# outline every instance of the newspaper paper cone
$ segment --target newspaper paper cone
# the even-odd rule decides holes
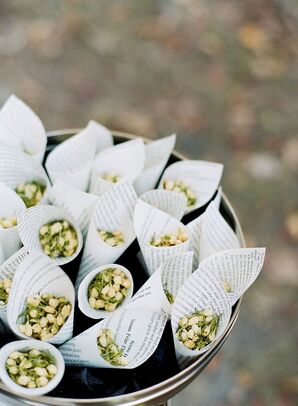
[[[133,369],[144,363],[154,352],[158,345],[164,330],[168,316],[160,312],[154,312],[148,308],[125,308],[110,317],[105,319],[61,346],[59,349],[62,354],[67,365],[76,365],[101,368]],[[109,329],[113,333],[113,337],[118,346],[123,350],[123,357],[128,365],[116,366],[108,362],[101,356],[97,343],[97,339],[100,333],[103,329]]]
[[[82,259],[76,282],[76,289],[85,276],[91,271],[99,266],[116,261],[135,239],[135,235],[133,225],[133,212],[137,199],[136,194],[130,182],[124,181],[111,188],[107,193],[100,197],[94,209],[87,236]],[[119,230],[124,235],[124,242],[122,245],[112,246],[106,243],[98,234],[98,230],[111,231]]]
[[[83,192],[78,189],[71,186],[67,184],[60,179],[55,181],[55,182],[47,196],[49,202],[54,205],[62,208],[68,211],[71,216],[73,217],[80,227],[83,237],[87,234],[88,229],[94,207],[98,199],[99,198],[89,193]]]
[[[28,255],[26,249],[23,247],[18,251],[7,259],[0,267],[0,281],[6,279],[8,279],[13,280],[14,274],[17,268],[21,263],[27,256]],[[6,325],[7,323],[7,304],[5,305],[0,306],[0,321],[2,320]]]
[[[166,294],[174,300],[180,288],[192,273],[192,259],[193,255],[192,252],[186,252],[168,258],[150,277],[132,298],[127,307],[144,307],[149,308],[154,311],[161,311],[169,316],[171,313],[172,304]]]
[[[134,219],[134,224],[135,230],[142,253],[149,275],[151,275],[170,256],[179,254],[183,252],[189,251],[190,241],[188,240],[178,245],[159,247],[154,246],[150,244],[151,241],[154,236],[162,236],[166,234],[172,233],[180,229],[186,232],[186,228],[183,224],[166,213],[150,205],[139,199],[135,208]]]
[[[233,306],[251,285],[255,281],[261,270],[264,262],[266,248],[240,248],[238,249],[232,249],[213,254],[200,263],[200,268],[202,272],[213,272],[218,276],[223,285],[226,290],[232,306]]]
[[[64,374],[65,368],[65,364],[63,358],[58,349],[57,349],[52,345],[48,343],[34,340],[17,340],[9,343],[2,347],[0,351],[0,378],[3,383],[14,392],[20,395],[31,396],[38,396],[43,395],[51,391],[58,385],[62,378]],[[19,385],[12,380],[9,375],[6,369],[6,361],[10,354],[15,351],[28,351],[32,349],[35,349],[48,352],[52,356],[54,364],[57,368],[57,372],[54,378],[49,381],[47,385],[31,389]]]
[[[121,265],[117,264],[108,264],[97,268],[91,272],[84,278],[79,287],[78,292],[78,305],[81,311],[87,316],[94,319],[102,319],[110,316],[124,307],[130,300],[132,296],[133,290],[133,279],[131,274],[128,269]],[[116,269],[120,269],[128,278],[130,282],[130,286],[127,295],[123,301],[114,311],[96,310],[91,307],[88,301],[88,288],[91,281],[95,278],[97,274],[104,271],[109,268]]]
[[[113,137],[111,133],[106,127],[95,121],[91,120],[88,124],[87,128],[90,129],[90,133],[92,130],[92,133],[96,139],[96,154],[97,154],[105,149],[109,148],[113,146]]]
[[[52,260],[59,265],[64,265],[72,261],[79,253],[83,245],[83,240],[80,228],[67,211],[59,207],[48,205],[40,205],[27,209],[18,219],[18,231],[22,242],[27,249],[29,253],[35,251],[44,254],[43,248],[40,243],[39,235],[39,231],[42,226],[55,221],[64,220],[68,221],[72,225],[76,232],[78,241],[78,245],[74,254],[68,257],[60,256]]]
[[[183,182],[190,188],[194,195],[196,200],[195,203],[187,208],[186,213],[188,213],[196,209],[205,205],[212,197],[218,188],[221,178],[223,170],[223,165],[221,164],[212,162],[195,160],[189,160],[185,161],[179,161],[167,167],[163,174],[158,188],[164,189],[164,181],[173,181],[178,180]]]
[[[172,308],[172,312],[171,323],[177,360],[180,366],[184,367],[191,361],[209,349],[213,344],[224,332],[229,322],[231,314],[231,308],[230,301],[217,275],[211,272],[206,272],[199,267],[187,280],[179,291]],[[217,330],[214,341],[200,350],[192,350],[187,348],[177,339],[176,334],[179,321],[184,317],[190,316],[197,310],[209,309],[220,316],[219,324]]]
[[[190,236],[190,248],[193,252],[194,253],[193,262],[193,270],[197,269],[198,265],[199,265],[200,249],[201,240],[202,226],[203,219],[205,212],[187,224],[186,226]],[[220,187],[216,196],[214,200],[213,201],[213,207],[217,208],[219,210],[221,199],[221,187]],[[221,214],[220,217],[222,217]]]
[[[143,139],[138,138],[133,140],[124,142],[113,147],[100,152],[96,157],[93,164],[90,184],[89,191],[96,195],[102,195],[110,188],[116,184],[107,180],[103,179],[104,175],[112,173],[119,177],[119,181],[116,183],[126,180],[133,182],[138,176],[143,168],[145,159]]]
[[[7,317],[10,328],[16,336],[23,338],[29,338],[20,332],[18,326],[20,323],[19,316],[24,310],[27,298],[39,294],[52,294],[58,297],[66,297],[72,305],[71,312],[65,323],[55,336],[46,341],[53,344],[60,344],[72,338],[75,297],[74,288],[71,281],[64,271],[45,255],[36,253],[31,253],[25,258],[15,271],[10,295],[7,308]]]
[[[202,217],[201,230],[200,244],[199,253],[199,260],[201,261],[210,255],[216,252],[228,249],[236,248],[240,248],[240,244],[239,240],[237,236],[230,226],[223,217],[213,201],[208,206],[205,212]]]
[[[63,142],[50,153],[46,161],[45,165],[51,180],[53,184],[58,178],[82,191],[87,191],[92,163],[96,150],[97,141],[94,132],[94,126],[92,122],[87,125],[87,127],[69,139]]]
[[[140,199],[166,213],[178,220],[181,220],[185,212],[187,205],[187,201],[184,195],[173,192],[169,192],[164,190],[159,189],[157,190],[151,190],[147,192],[140,196]]]
[[[50,188],[50,182],[43,167],[29,156],[21,151],[14,149],[10,147],[0,146],[0,182],[4,183],[12,189],[15,190],[18,185],[24,183],[32,182],[34,181],[41,184],[46,187],[45,195]],[[41,203],[45,200],[42,198]]]
[[[0,182],[0,194],[1,198],[0,213],[0,219],[8,219],[13,217],[15,218],[27,209],[23,201],[16,193],[3,183]],[[22,244],[19,236],[17,226],[15,226],[8,228],[3,228],[0,224],[0,242],[4,255],[4,259],[8,258],[12,255],[20,248]]]
[[[160,177],[174,148],[176,140],[176,135],[174,134],[167,137],[162,138],[145,145],[145,162],[144,169],[135,181],[134,186],[136,191],[139,196],[146,192],[155,188]]]
[[[41,163],[43,159],[47,141],[46,133],[43,125],[38,116],[22,101],[12,94],[2,107],[0,111],[0,143],[20,150],[30,155],[37,162]]]

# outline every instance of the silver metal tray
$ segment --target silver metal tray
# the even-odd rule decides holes
[[[38,397],[20,396],[15,394],[0,382],[0,393],[6,397],[5,403],[9,405],[9,399],[25,404],[32,405],[97,405],[105,406],[108,405],[125,405],[129,406],[140,405],[153,405],[164,404],[175,395],[181,391],[195,379],[204,369],[220,349],[230,334],[238,317],[242,301],[242,297],[233,308],[231,319],[222,337],[205,353],[186,368],[177,374],[166,380],[155,385],[139,391],[123,395],[103,398],[80,399],[45,396]],[[221,212],[233,226],[238,237],[242,247],[246,246],[240,224],[232,206],[227,197],[223,193],[221,207]],[[71,136],[77,133],[80,129],[68,129],[48,132],[48,151],[57,145]],[[136,135],[120,132],[112,131],[116,143],[122,142],[136,137]],[[171,157],[172,162],[186,159],[186,157],[174,151]],[[148,139],[143,140],[147,143],[151,141]]]

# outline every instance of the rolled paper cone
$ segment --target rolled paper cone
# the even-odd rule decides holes
[[[0,244],[0,266],[5,260],[3,249],[1,243]]]
[[[181,254],[172,256],[165,261],[150,277],[134,296],[128,304],[127,307],[144,307],[149,308],[154,311],[160,311],[170,316],[172,305],[168,299],[166,293],[166,291],[171,294],[174,300],[180,288],[190,275],[192,271],[192,252],[186,252]]]
[[[90,120],[87,127],[88,127],[96,139],[96,154],[97,154],[105,149],[109,148],[113,146],[113,137],[111,132],[106,127],[95,121],[91,120],[91,122]]]
[[[137,199],[136,194],[130,182],[123,181],[112,188],[99,199],[95,206],[89,228],[85,244],[79,271],[76,282],[76,289],[85,276],[91,271],[99,266],[109,263],[113,263],[119,258],[135,239],[135,234],[133,226],[133,212]],[[106,243],[98,234],[98,230],[101,230],[110,232],[118,230],[123,233],[124,241],[123,245],[113,246]]]
[[[0,182],[0,192],[1,200],[0,215],[0,219],[8,219],[14,217],[15,218],[27,209],[23,201],[16,193],[3,183]],[[17,226],[15,226],[8,228],[3,228],[0,224],[0,242],[4,257],[4,260],[8,258],[16,252],[20,248],[22,244],[19,236]]]
[[[43,248],[40,243],[39,231],[42,226],[53,222],[67,220],[73,227],[75,229],[78,241],[78,245],[74,254],[68,257],[59,256],[51,260],[55,261],[59,265],[64,265],[75,259],[81,250],[83,245],[83,240],[80,228],[67,211],[59,207],[43,204],[27,209],[23,214],[18,217],[18,231],[22,242],[28,251],[30,253],[34,251],[44,254]]]
[[[176,134],[174,134],[169,136],[156,140],[145,145],[145,163],[144,168],[142,172],[134,182],[134,186],[136,191],[139,196],[150,190],[155,188],[160,177],[166,165],[175,145],[176,139]]]
[[[151,190],[147,192],[140,196],[140,199],[154,207],[158,208],[159,210],[163,211],[178,220],[181,220],[184,214],[186,209],[187,203],[186,197],[184,195],[173,192],[169,192],[164,190],[159,189],[157,190]]]
[[[8,343],[0,349],[0,379],[10,390],[19,395],[24,396],[41,396],[51,391],[59,384],[63,377],[65,369],[65,365],[64,360],[59,350],[49,343],[35,340],[19,340]],[[30,351],[31,349],[35,349],[49,353],[52,356],[54,364],[57,369],[57,374],[44,386],[31,389],[17,384],[10,377],[6,368],[6,363],[7,359],[12,352],[17,351],[21,352],[26,351]]]
[[[150,244],[151,239],[155,236],[162,236],[176,231],[180,229],[186,232],[186,228],[183,224],[166,213],[146,203],[139,199],[135,208],[134,217],[134,227],[142,253],[149,275],[150,275],[168,258],[173,255],[176,255],[189,250],[190,243],[189,239],[186,241],[178,245],[161,247],[157,247]]]
[[[240,248],[240,242],[236,234],[230,226],[226,221],[219,211],[214,202],[211,202],[208,206],[202,217],[201,230],[200,242],[199,255],[199,260],[201,261],[210,255],[217,252],[228,249],[236,248]]]
[[[114,173],[118,175],[120,179],[119,182],[124,181],[128,181],[133,182],[139,175],[144,167],[145,157],[143,139],[138,138],[133,140],[127,141],[107,149],[99,153],[95,158],[92,168],[91,179],[89,189],[90,192],[97,195],[101,195],[107,191],[111,187],[117,183],[109,182],[101,177],[105,174]]]
[[[224,333],[228,325],[231,315],[231,307],[229,299],[217,275],[211,272],[206,272],[199,267],[186,281],[178,292],[172,310],[171,323],[177,360],[180,366],[184,367],[200,355],[209,349]],[[176,336],[176,332],[178,327],[179,322],[183,317],[187,317],[199,310],[204,310],[209,309],[213,311],[216,315],[220,315],[219,323],[214,340],[203,348],[199,350],[192,350],[187,348],[180,342]]]
[[[187,207],[186,214],[205,205],[212,197],[218,188],[221,180],[223,169],[223,165],[218,163],[206,161],[192,160],[188,160],[186,161],[179,161],[167,167],[163,174],[158,187],[163,190],[165,180],[172,180],[170,181],[178,180],[184,182],[191,190],[195,194],[196,202],[191,206]]]
[[[199,263],[200,245],[201,237],[202,221],[204,213],[199,216],[190,222],[186,225],[187,230],[190,236],[190,250],[193,251],[193,270],[197,270]]]
[[[37,162],[41,163],[43,159],[47,142],[46,132],[42,123],[38,116],[31,110],[31,108],[18,98],[12,94],[2,107],[0,111],[0,143],[22,151],[28,154]]]
[[[56,335],[46,341],[53,344],[61,344],[68,340],[72,337],[73,329],[74,310],[75,300],[75,294],[73,285],[71,281],[64,271],[45,255],[37,253],[30,253],[22,262],[15,271],[11,290],[7,308],[7,318],[9,326],[15,335],[21,338],[29,339],[26,335],[20,332],[19,327],[20,322],[19,317],[24,310],[26,305],[27,298],[37,295],[52,294],[57,297],[66,297],[72,306],[71,312],[65,323],[61,328]]]
[[[155,312],[149,309],[136,307],[138,308],[125,308],[110,317],[103,320],[66,343],[59,348],[64,358],[66,365],[76,365],[100,368],[133,369],[141,365],[153,354],[157,347],[162,336],[167,320],[167,316],[160,312]],[[97,343],[97,339],[101,330],[110,329],[114,334],[114,339],[117,344],[123,351],[123,357],[127,360],[128,364],[124,366],[116,366],[109,363],[101,356]]]
[[[0,182],[4,183],[12,189],[15,190],[19,184],[32,182],[34,181],[41,184],[46,187],[45,195],[50,188],[50,182],[43,167],[29,156],[21,151],[8,147],[0,145]],[[44,202],[43,198],[40,203]]]
[[[117,311],[123,308],[130,300],[132,296],[133,290],[133,279],[131,274],[128,269],[121,265],[117,264],[108,264],[99,267],[95,269],[86,276],[80,284],[78,291],[78,305],[81,311],[88,317],[95,319],[101,319],[112,316]],[[124,272],[130,282],[130,286],[127,295],[124,299],[122,303],[113,311],[100,310],[93,309],[90,305],[88,301],[88,289],[90,284],[96,275],[104,271],[109,268],[118,269]]]
[[[266,249],[262,247],[263,248],[246,248],[232,249],[216,253],[208,257],[200,263],[200,268],[202,272],[211,272],[217,275],[226,291],[231,304],[233,306],[252,284],[258,276],[262,268],[264,262]]]
[[[6,279],[10,279],[13,280],[14,274],[17,268],[21,263],[27,256],[28,254],[25,248],[24,247],[11,256],[4,262],[0,265],[0,280]],[[7,326],[7,304],[2,306],[0,304],[0,321],[2,320]]]
[[[61,179],[57,179],[51,189],[47,196],[48,201],[52,204],[56,206],[60,207],[68,211],[71,216],[73,217],[80,227],[83,237],[87,234],[88,229],[94,207],[99,197],[93,195],[89,193],[83,192],[62,181]]]
[[[75,187],[82,191],[87,191],[92,163],[95,155],[97,143],[93,123],[89,123],[86,128],[57,146],[49,155],[46,161],[45,165],[51,180],[53,184],[58,178],[74,187]]]
[[[222,198],[222,189],[221,185],[218,189],[216,196],[215,196],[213,201],[218,210],[220,209],[220,206]]]

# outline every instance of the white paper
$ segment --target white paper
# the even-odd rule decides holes
[[[175,145],[176,139],[176,134],[174,134],[151,142],[145,145],[145,162],[144,169],[135,181],[134,186],[136,191],[139,196],[148,191],[156,187],[158,181],[166,165]]]
[[[47,140],[46,132],[42,123],[38,116],[33,112],[29,106],[12,94],[2,107],[0,111],[0,144],[2,144],[16,148],[31,155],[34,160],[41,163],[43,159],[45,151]]]
[[[28,255],[17,268],[14,275],[11,291],[8,302],[7,309],[7,317],[9,325],[16,336],[23,338],[29,338],[20,332],[18,326],[19,322],[18,317],[24,310],[27,298],[39,294],[52,294],[58,297],[66,297],[72,305],[71,313],[65,323],[56,335],[50,339],[45,341],[54,344],[61,344],[72,337],[74,312],[75,297],[74,288],[71,281],[64,271],[45,255],[34,252]]]
[[[204,272],[212,272],[218,276],[223,284],[226,282],[230,285],[232,292],[227,294],[233,306],[237,301],[251,285],[256,279],[262,268],[264,261],[266,249],[264,248],[240,248],[238,249],[232,249],[213,254],[200,263],[200,269]]]
[[[27,249],[29,253],[35,251],[44,254],[43,248],[41,246],[39,238],[39,230],[44,225],[55,221],[64,220],[68,221],[74,228],[77,234],[78,246],[75,252],[72,256],[66,257],[61,256],[51,259],[59,265],[64,265],[70,262],[75,258],[76,258],[83,246],[83,240],[79,225],[75,221],[69,213],[60,207],[43,204],[29,208],[22,214],[18,218],[18,231],[22,242]]]
[[[69,212],[72,217],[73,217],[80,227],[83,237],[87,234],[88,229],[94,207],[98,199],[98,197],[89,193],[83,192],[62,181],[61,179],[57,179],[51,189],[47,196],[48,201],[52,204],[60,207]]]
[[[121,265],[117,264],[106,264],[95,269],[91,272],[87,274],[80,284],[78,292],[78,303],[80,311],[86,315],[84,316],[90,317],[93,319],[104,319],[113,315],[125,306],[130,300],[132,296],[133,290],[133,279],[131,274],[128,269]],[[103,272],[109,268],[116,269],[120,269],[126,275],[130,282],[130,287],[128,291],[127,295],[121,304],[113,312],[109,312],[105,310],[98,310],[94,309],[89,305],[88,298],[88,288],[93,279],[101,272]]]
[[[201,239],[202,225],[203,219],[205,212],[187,224],[186,226],[190,236],[190,248],[193,252],[194,253],[193,264],[193,269],[196,270],[199,264],[200,249]],[[222,191],[221,187],[220,187],[216,196],[213,202],[214,207],[215,207],[219,210],[221,199],[221,195]]]
[[[183,194],[179,194],[174,192],[170,192],[165,190],[158,189],[156,190],[151,190],[147,192],[140,196],[140,199],[164,212],[177,219],[177,220],[181,220],[185,212],[187,205],[187,199]]]
[[[168,316],[160,312],[155,312],[146,308],[125,308],[112,316],[103,320],[66,343],[59,348],[64,358],[66,365],[75,365],[104,368],[131,369],[135,368],[144,363],[154,352],[158,345],[164,330]],[[114,338],[116,342],[124,351],[124,355],[128,361],[128,365],[124,366],[114,366],[106,362],[99,353],[97,345],[97,338],[100,330],[105,328],[111,329],[114,334]]]
[[[91,169],[97,146],[97,140],[94,122],[89,122],[86,128],[57,146],[49,155],[46,161],[45,165],[52,182],[53,184],[58,178],[82,191],[87,191]]]
[[[186,230],[186,227],[180,222],[166,213],[150,205],[139,199],[135,208],[134,217],[134,227],[142,253],[149,275],[151,275],[170,256],[179,254],[183,252],[189,251],[190,242],[189,239],[185,242],[176,246],[166,247],[156,247],[151,245],[150,242],[154,235],[162,236],[169,233],[172,233],[178,229]]]
[[[26,249],[23,247],[18,251],[7,259],[0,267],[0,280],[8,278],[9,279],[13,279],[14,274],[17,268],[21,263],[27,256],[28,255]],[[0,306],[0,321],[4,322],[6,325],[7,321],[7,318],[6,314],[7,309],[7,305],[3,305],[5,306]]]
[[[190,208],[187,209],[187,213],[205,205],[212,197],[218,188],[222,175],[223,169],[223,165],[218,163],[206,161],[192,160],[186,160],[177,162],[167,167],[162,176],[159,186],[162,190],[164,180],[179,180],[185,182],[195,194],[197,199],[196,203]]]
[[[45,196],[50,187],[50,182],[43,167],[31,157],[21,151],[8,147],[0,145],[0,182],[4,183],[14,190],[21,183],[25,183],[35,181],[45,186],[46,187]],[[42,198],[41,203],[44,202]]]
[[[113,146],[113,137],[111,132],[106,127],[95,121],[91,120],[88,124],[88,128],[96,138],[96,154],[104,150]]]
[[[208,206],[202,218],[201,234],[200,243],[199,256],[199,260],[201,261],[208,256],[216,252],[228,249],[236,248],[240,248],[240,244],[239,240],[237,236],[230,226],[226,221],[219,211],[214,202],[211,202]]]
[[[0,208],[0,218],[7,218],[16,217],[26,210],[26,207],[23,201],[16,193],[3,183],[0,182],[0,195],[1,199]],[[22,244],[18,233],[17,226],[16,226],[5,229],[0,226],[0,242],[2,249],[3,254],[5,259],[9,258],[12,255],[20,248]]]
[[[172,312],[171,323],[177,360],[180,366],[184,367],[190,362],[209,349],[225,331],[231,316],[231,307],[229,298],[223,287],[221,282],[215,273],[204,270],[199,267],[187,280],[179,291],[172,308]],[[216,314],[221,316],[214,341],[200,350],[191,350],[186,348],[175,336],[178,326],[179,320],[184,317],[192,314],[197,310],[203,310],[210,309]]]
[[[99,199],[95,206],[89,228],[79,271],[76,282],[76,289],[85,276],[91,271],[99,266],[109,263],[115,262],[131,244],[135,238],[135,234],[133,226],[133,212],[137,199],[136,194],[130,182],[123,181],[112,188],[102,196]],[[97,233],[97,230],[113,231],[120,230],[124,236],[124,244],[113,247],[104,242]]]
[[[3,249],[1,243],[0,244],[0,266],[5,260]]]
[[[132,308],[143,307],[149,308],[154,311],[161,311],[169,316],[171,313],[171,305],[168,300],[165,293],[165,289],[174,296],[174,300],[180,288],[187,279],[192,274],[192,259],[193,255],[192,252],[187,252],[169,257],[149,278],[133,297],[127,306]]]
[[[220,206],[222,198],[222,188],[221,185],[218,189],[217,193],[214,199],[213,200],[214,203],[218,210],[220,209]]]
[[[120,180],[119,183],[126,180],[133,182],[139,175],[144,167],[145,157],[143,140],[140,137],[132,140],[124,142],[100,152],[95,158],[92,169],[91,178],[89,189],[90,192],[96,195],[102,195],[116,184],[103,179],[102,180],[102,175],[110,172],[114,172],[120,176]]]

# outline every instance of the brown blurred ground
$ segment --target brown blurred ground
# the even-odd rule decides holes
[[[298,163],[298,4],[296,0],[244,0],[108,1],[65,1],[1,0],[0,5],[0,105],[12,92],[25,99],[40,116],[48,130],[69,127],[84,126],[91,117],[112,128],[136,133],[154,138],[176,132],[179,136],[177,148],[192,158],[216,160],[225,163],[223,186],[239,214],[249,246],[264,245],[268,247],[267,261],[262,275],[246,296],[237,326],[217,360],[194,384],[175,399],[174,405],[226,406],[231,405],[294,405],[298,395],[297,348],[297,292],[298,190],[297,185]]]

